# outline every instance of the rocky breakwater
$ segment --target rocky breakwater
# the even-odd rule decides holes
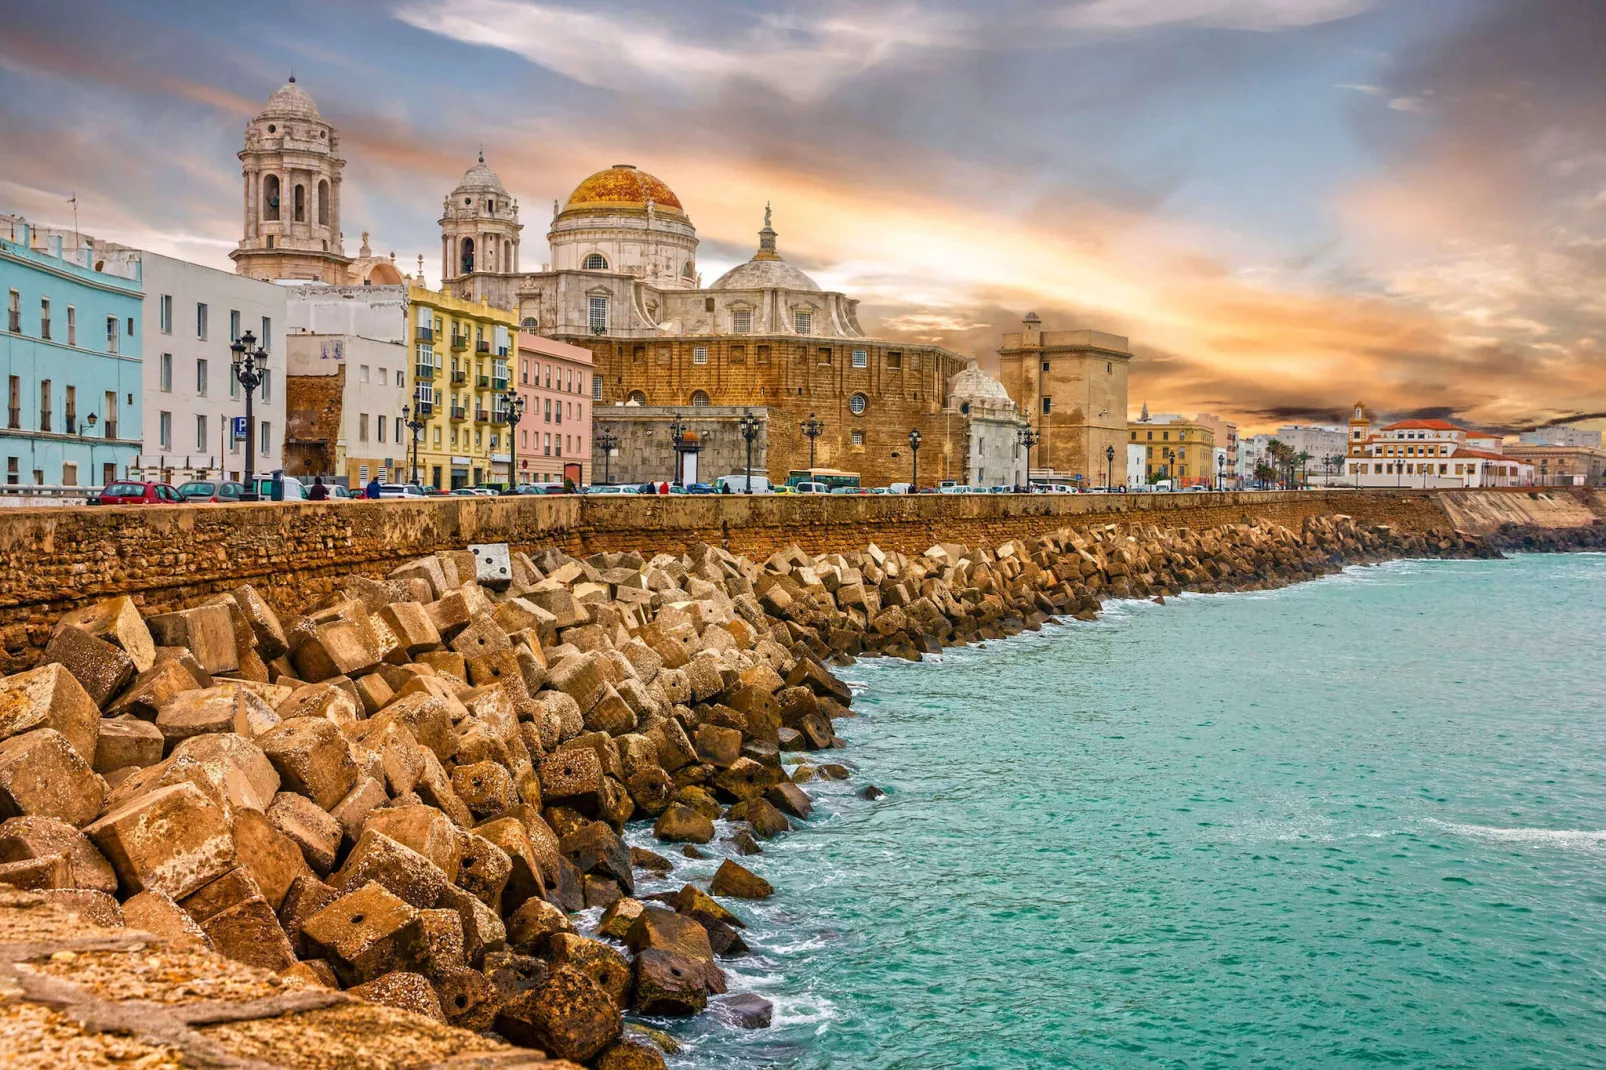
[[[773,894],[763,877],[728,857],[707,885],[636,897],[637,873],[667,874],[671,860],[620,839],[628,821],[651,821],[657,839],[694,855],[726,828],[725,855],[750,856],[812,811],[805,783],[849,770],[806,754],[840,747],[832,721],[849,714],[850,692],[825,666],[864,652],[917,658],[942,646],[1011,634],[1061,615],[1092,616],[1101,597],[1262,588],[1316,576],[1355,560],[1492,553],[1480,542],[1451,535],[1406,535],[1339,517],[1310,519],[1299,532],[1260,523],[1197,530],[1100,526],[984,548],[937,544],[918,557],[878,550],[814,557],[792,546],[759,563],[701,544],[679,556],[520,554],[494,544],[420,558],[379,579],[351,575],[320,608],[286,622],[249,586],[184,610],[143,618],[130,598],[118,597],[60,619],[38,667],[0,680],[0,883],[45,896],[101,926],[127,926],[199,945],[306,989],[334,990],[598,1068],[664,1066],[661,1052],[623,1016],[689,1016],[711,1008],[745,1027],[768,1022],[766,1002],[728,991],[721,962],[746,953],[738,901]]]

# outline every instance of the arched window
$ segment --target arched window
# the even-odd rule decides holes
[[[461,273],[466,274],[471,273],[475,270],[474,265],[474,239],[465,237],[462,241],[461,248]]]
[[[330,187],[327,180],[321,180],[318,185],[318,223],[323,226],[328,226],[330,222]]]
[[[968,415],[970,412],[970,402],[962,402],[960,405],[960,410],[961,414]]]
[[[636,390],[631,392],[628,397],[628,402],[638,405],[643,405],[647,404],[647,398],[643,391]]]
[[[487,199],[487,210],[490,214],[495,212],[495,203],[494,199]]]
[[[694,266],[692,261],[689,260],[685,262],[682,271],[682,276],[687,279],[694,278]]]
[[[262,216],[264,220],[276,221],[280,219],[280,181],[277,175],[269,174],[263,180],[263,207]]]
[[[698,390],[691,395],[690,404],[696,407],[704,407],[710,405],[710,399],[708,394],[704,391]]]
[[[583,270],[608,270],[608,263],[605,257],[599,253],[591,253],[584,258],[582,266]]]
[[[293,221],[298,222],[306,222],[305,187],[298,183],[294,188]]]
[[[525,317],[522,321],[521,328],[526,331],[533,333],[537,332],[539,328],[539,324],[536,317]]]

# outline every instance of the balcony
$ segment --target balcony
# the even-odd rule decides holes
[[[489,354],[491,349],[490,343],[483,340],[481,340],[476,343],[476,352],[479,354]]]
[[[434,408],[434,404],[429,401],[415,400],[414,405],[414,415],[426,418],[432,416]]]
[[[77,421],[75,413],[69,412],[65,414],[65,433],[70,434],[78,434]]]
[[[43,410],[40,414],[40,421],[39,430],[43,432],[49,432],[52,430],[51,423],[51,414],[49,410]]]
[[[454,422],[463,422],[467,417],[466,407],[453,405],[450,410],[450,419]]]
[[[422,344],[433,344],[435,340],[434,330],[429,327],[423,327],[421,326],[416,328],[416,342]]]
[[[477,378],[477,389],[488,389],[490,386],[490,377],[486,375],[479,375]]]
[[[460,352],[466,350],[470,343],[469,337],[463,335],[453,334],[451,338],[450,347],[453,352]]]
[[[509,347],[504,346],[497,349],[497,356],[506,359],[509,355]]]
[[[438,375],[439,369],[432,365],[419,364],[415,366],[415,378],[420,381],[433,381]]]
[[[114,420],[107,420],[104,424],[104,434],[107,439],[117,439],[117,422]]]
[[[10,429],[20,429],[20,408],[16,407],[9,407],[7,426]]]
[[[492,382],[492,389],[497,392],[505,392],[509,386],[509,379],[505,377],[493,377]]]
[[[488,424],[493,422],[492,415],[489,411],[481,409],[477,409],[475,413],[475,423]]]
[[[468,375],[467,370],[458,369],[454,369],[451,374],[451,382],[456,385],[460,385],[466,383]]]

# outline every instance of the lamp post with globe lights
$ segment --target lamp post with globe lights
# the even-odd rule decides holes
[[[619,441],[618,436],[610,431],[604,430],[595,435],[594,443],[602,452],[604,463],[604,485],[611,485],[611,470],[610,461],[612,451],[617,448]]]
[[[1107,489],[1113,488],[1113,462],[1116,452],[1114,445],[1107,445],[1105,453],[1107,464],[1107,480],[1106,485]]]
[[[422,431],[426,425],[421,413],[415,413],[411,406],[403,404],[402,411],[403,424],[409,429],[411,437],[411,483],[419,486],[418,466],[417,462],[418,442]]]
[[[257,345],[257,339],[249,329],[230,345],[232,356],[231,366],[233,374],[245,393],[245,411],[246,427],[244,477],[245,488],[241,496],[241,501],[260,501],[254,481],[254,437],[253,396],[256,389],[265,380],[267,353]]]
[[[824,422],[816,418],[816,414],[811,412],[808,419],[800,423],[800,431],[809,441],[809,468],[812,472],[815,466],[816,454],[816,440],[822,434],[825,426]]]
[[[908,435],[908,439],[912,456],[912,475],[910,489],[911,494],[918,493],[918,453],[921,441],[921,432],[917,429],[911,429]]]
[[[682,447],[689,427],[677,412],[669,423],[669,433],[671,438],[675,456],[674,463],[674,483],[678,485],[682,480]]]
[[[510,462],[509,493],[518,493],[518,479],[516,431],[525,409],[525,398],[510,386],[502,396],[502,416],[508,427],[508,438]]]
[[[1032,448],[1041,440],[1041,431],[1034,430],[1029,423],[1019,429],[1018,437],[1021,444],[1025,447],[1026,457],[1026,477],[1025,482],[1026,490],[1030,493],[1031,485],[1030,473]]]
[[[753,445],[758,435],[760,427],[760,422],[749,410],[743,416],[739,424],[740,431],[746,445],[745,489],[747,494],[753,494],[752,482],[752,457]]]

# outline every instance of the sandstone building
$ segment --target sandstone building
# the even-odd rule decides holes
[[[1021,332],[1005,333],[1000,351],[1002,384],[1023,413],[1035,421],[1041,438],[1032,461],[1033,480],[1079,483],[1085,486],[1102,486],[1111,481],[1119,483],[1127,436],[1128,369],[1132,358],[1125,337],[1089,330],[1044,331],[1039,317],[1031,312],[1024,318]]]

